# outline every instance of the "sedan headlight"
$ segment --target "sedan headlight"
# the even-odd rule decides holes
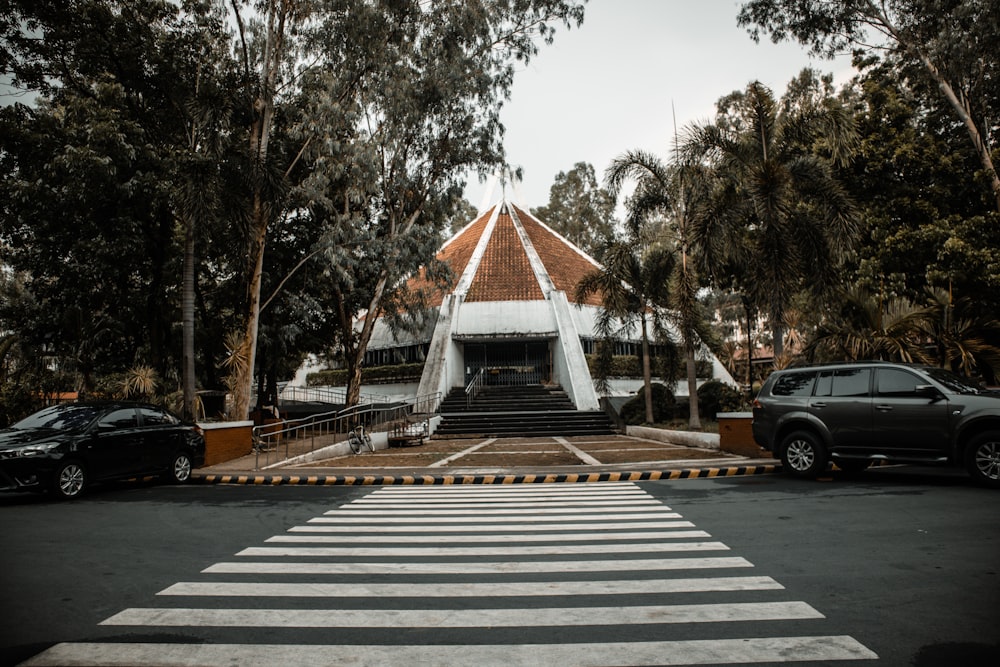
[[[59,442],[52,442],[48,443],[38,443],[26,446],[15,450],[18,457],[24,458],[40,456],[46,455],[60,444]]]

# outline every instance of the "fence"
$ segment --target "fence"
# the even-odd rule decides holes
[[[253,448],[256,470],[296,456],[310,453],[329,445],[346,440],[350,430],[360,424],[369,432],[388,431],[401,422],[412,420],[413,415],[430,413],[440,402],[441,397],[440,392],[393,403],[367,403],[293,420],[288,420],[257,426],[252,429]]]

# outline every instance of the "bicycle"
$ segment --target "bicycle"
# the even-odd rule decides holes
[[[349,444],[354,454],[360,454],[363,447],[367,447],[370,452],[374,452],[375,450],[371,437],[363,425],[360,424],[350,430],[348,438]]]

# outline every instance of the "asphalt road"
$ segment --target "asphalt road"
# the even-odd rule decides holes
[[[973,486],[961,472],[901,468],[810,482],[774,475],[622,485],[653,501],[650,511],[671,510],[707,536],[695,539],[724,550],[707,554],[729,562],[717,572],[726,578],[774,581],[758,591],[655,593],[655,577],[631,565],[613,593],[595,590],[607,572],[520,574],[517,580],[563,591],[525,601],[523,590],[489,599],[491,612],[520,614],[525,627],[412,628],[394,632],[360,624],[331,631],[314,628],[169,627],[135,624],[99,625],[124,610],[170,607],[292,608],[296,611],[355,610],[375,615],[381,603],[373,597],[323,599],[299,593],[278,599],[261,597],[255,575],[206,575],[202,571],[326,515],[343,516],[348,503],[376,497],[378,487],[240,486],[167,487],[137,484],[106,487],[70,504],[28,495],[0,496],[0,529],[4,537],[0,568],[0,597],[4,622],[0,626],[0,665],[14,665],[63,642],[121,642],[189,646],[267,642],[299,651],[297,663],[338,664],[323,648],[332,643],[362,647],[377,665],[373,645],[398,645],[420,665],[418,650],[431,651],[433,664],[452,664],[445,657],[448,644],[479,646],[479,664],[501,661],[486,648],[500,646],[508,653],[523,644],[587,646],[599,657],[599,648],[627,641],[632,648],[667,638],[685,654],[708,644],[719,650],[745,638],[832,637],[871,652],[851,664],[937,666],[1000,664],[1000,524],[996,520],[1000,494]],[[646,525],[637,539],[598,526],[580,536],[557,524],[523,527],[538,519],[520,519],[518,537],[498,537],[486,546],[500,554],[512,540],[571,555],[505,555],[506,567],[553,558],[581,559],[574,551],[607,539],[604,558],[613,571],[626,557],[620,552],[673,542]],[[639,601],[726,608],[763,604],[807,608],[814,614],[800,619],[724,619],[711,622],[631,625],[607,617],[609,607],[628,608]],[[482,600],[435,596],[434,589],[449,590],[455,576],[437,573],[409,577],[289,574],[277,580],[314,589],[316,583],[400,584],[394,606],[425,618],[439,607],[466,610]],[[222,598],[158,595],[184,582],[205,586],[223,578],[246,589],[236,604]],[[467,575],[466,584],[507,585],[504,574]],[[667,578],[716,579],[709,570],[681,570]],[[532,493],[556,486],[575,492],[592,484],[532,485]],[[596,620],[570,621],[570,610],[597,615]],[[636,653],[621,664],[658,664]],[[541,621],[544,609],[564,609],[551,621]],[[374,555],[360,560],[376,565],[392,558]],[[771,644],[761,644],[765,665]],[[420,564],[404,554],[406,568]],[[436,518],[423,531],[443,525]]]

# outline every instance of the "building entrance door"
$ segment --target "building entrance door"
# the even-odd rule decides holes
[[[511,386],[547,383],[551,381],[551,361],[548,341],[522,341],[514,342],[464,343],[465,380],[466,386],[482,369],[484,372],[484,383],[488,385]]]

